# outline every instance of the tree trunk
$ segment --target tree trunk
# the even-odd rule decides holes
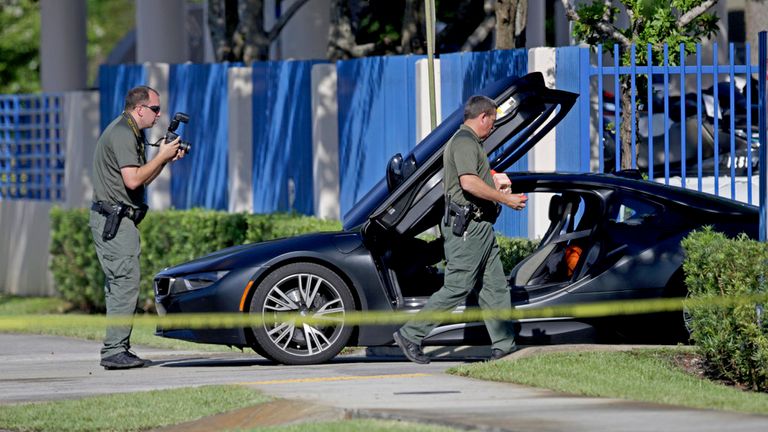
[[[512,49],[524,46],[525,44],[524,32],[527,19],[527,0],[496,0],[495,4],[496,30],[495,36],[496,40],[496,49]]]
[[[265,34],[263,4],[263,0],[238,0],[238,16],[239,20],[237,30],[234,39],[236,52],[240,54],[240,58],[247,64],[260,60],[268,60],[269,56],[269,41]]]
[[[405,0],[405,4],[401,37],[401,50],[402,54],[424,54],[426,51],[426,36],[424,23],[426,23],[425,6],[424,0]]]
[[[628,169],[632,168],[632,151],[631,146],[632,134],[631,113],[637,107],[633,107],[631,101],[631,94],[632,90],[630,78],[627,74],[620,77],[620,82],[621,118],[620,138],[621,142],[621,169]]]
[[[517,7],[517,0],[496,0],[495,10],[496,20],[496,33],[495,37],[496,43],[496,49],[510,49],[515,48],[515,30]]]
[[[225,0],[208,0],[208,23],[210,30],[213,48],[216,60],[220,62],[233,60],[232,56],[231,41],[230,39],[234,29],[228,29],[228,6],[234,7],[234,2]]]
[[[374,44],[372,43],[361,45],[357,44],[352,29],[350,17],[350,10],[348,0],[331,0],[331,8],[327,55],[328,59],[332,61],[362,57],[374,49]]]

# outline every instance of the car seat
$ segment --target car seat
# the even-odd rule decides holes
[[[534,277],[539,275],[547,264],[551,255],[562,253],[564,247],[562,242],[568,239],[560,234],[563,230],[572,231],[573,227],[573,219],[578,208],[579,196],[569,196],[554,195],[551,199],[548,214],[550,226],[542,238],[539,248],[531,255],[525,258],[516,265],[510,273],[509,281],[512,286],[521,286],[528,285]]]

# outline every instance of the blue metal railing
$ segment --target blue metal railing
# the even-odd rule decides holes
[[[62,201],[65,196],[64,183],[65,153],[62,108],[63,96],[59,94],[41,94],[39,95],[16,95],[0,96],[0,200],[27,199],[53,201]]]
[[[695,64],[686,64],[685,47],[680,45],[679,66],[670,66],[668,46],[664,46],[662,64],[654,65],[651,45],[645,46],[647,59],[645,66],[637,64],[636,47],[630,47],[630,66],[619,66],[620,53],[618,45],[613,47],[612,65],[603,65],[602,46],[598,46],[596,66],[591,64],[587,47],[581,50],[581,94],[590,94],[590,84],[596,79],[597,101],[596,121],[598,132],[597,152],[598,162],[592,165],[600,172],[621,170],[621,81],[624,76],[630,80],[631,167],[641,169],[652,179],[675,185],[679,177],[679,186],[704,190],[707,178],[709,192],[721,195],[720,181],[731,181],[722,195],[761,206],[760,237],[765,242],[768,205],[766,197],[766,169],[759,170],[759,196],[756,201],[753,191],[753,179],[758,169],[766,166],[766,87],[766,32],[759,35],[759,61],[757,65],[750,63],[751,45],[745,44],[743,64],[737,64],[734,44],[729,44],[727,64],[719,64],[717,43],[713,44],[711,65],[702,62],[702,45],[696,44]],[[583,98],[580,102],[582,156],[589,160],[591,146],[589,133],[591,98]],[[646,79],[647,93],[641,96],[637,89],[638,78]],[[679,96],[671,96],[670,85],[673,81],[679,85]],[[703,80],[712,80],[711,88],[703,88]],[[737,190],[737,183],[746,183],[746,190]],[[686,83],[688,77],[696,79],[693,87]],[[613,90],[613,96],[605,92],[604,85]],[[696,177],[695,186],[688,184],[689,178]],[[742,88],[737,84],[741,79],[745,84]],[[638,112],[638,104],[645,106]]]

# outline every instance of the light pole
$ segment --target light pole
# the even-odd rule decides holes
[[[435,88],[434,57],[435,33],[435,9],[434,0],[425,0],[426,30],[427,44],[428,77],[429,97],[430,119],[431,129],[434,130],[437,124],[436,113]]]

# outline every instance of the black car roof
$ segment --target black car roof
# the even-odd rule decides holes
[[[527,191],[537,189],[567,190],[608,188],[616,190],[626,190],[648,195],[660,200],[670,201],[682,205],[694,208],[704,212],[727,214],[741,214],[758,216],[760,210],[757,206],[744,203],[735,200],[677,186],[612,174],[588,173],[549,173],[509,172],[507,173],[516,189]]]

